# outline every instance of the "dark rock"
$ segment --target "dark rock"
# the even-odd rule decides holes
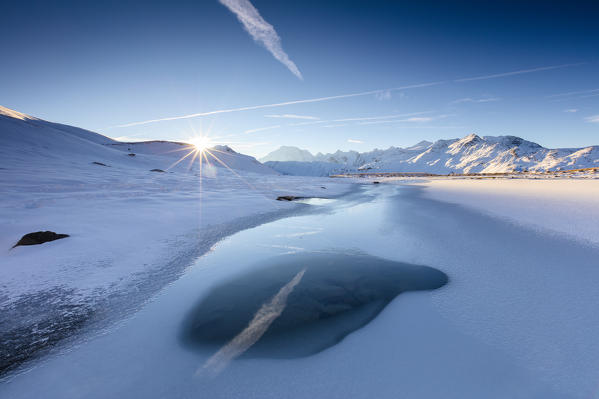
[[[158,168],[150,170],[152,172],[158,172],[165,173],[165,171],[161,169],[156,169]]]
[[[97,165],[101,166],[105,166],[106,167],[107,165],[103,163],[94,161],[94,162],[91,163]]]
[[[374,181],[373,184],[380,184],[380,182],[378,181]]]
[[[396,262],[363,254],[316,253],[287,255],[276,257],[212,289],[199,303],[194,306],[184,320],[180,336],[182,344],[190,349],[212,352],[217,351],[246,329],[258,311],[279,313],[262,333],[261,338],[245,352],[244,357],[284,358],[305,357],[319,352],[342,341],[345,336],[369,323],[400,293],[407,291],[436,289],[446,284],[448,279],[444,273],[431,267]],[[273,300],[280,290],[300,275],[300,280],[292,289],[280,309],[272,306]],[[255,333],[260,326],[254,325],[251,330]]]
[[[134,153],[128,153],[127,155],[131,157],[133,157],[137,155]]]
[[[326,189],[326,187],[322,186],[321,185],[321,189]]]
[[[305,197],[300,197],[292,196],[288,195],[290,196],[280,196],[275,200],[282,201],[293,201],[298,199],[302,199]]]
[[[50,231],[39,231],[37,232],[29,233],[23,236],[13,247],[29,245],[36,245],[68,237],[70,236],[67,234],[58,234],[54,232]]]

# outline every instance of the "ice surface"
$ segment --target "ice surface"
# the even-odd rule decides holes
[[[599,255],[598,248],[503,221],[463,207],[425,198],[423,187],[396,187],[383,184],[369,187],[360,199],[353,195],[329,205],[327,213],[288,218],[238,233],[223,241],[137,313],[103,336],[97,337],[64,354],[53,356],[30,371],[0,385],[0,396],[13,398],[42,397],[51,398],[160,397],[259,398],[349,398],[396,398],[400,395],[412,398],[590,398],[595,394],[599,377],[599,348],[593,334],[599,327],[596,259]],[[318,253],[329,251],[358,251],[393,261],[429,265],[447,273],[451,282],[436,291],[402,293],[366,326],[350,334],[338,344],[312,356],[287,360],[250,358],[234,360],[217,376],[196,375],[215,351],[191,351],[179,342],[181,324],[197,302],[215,287],[251,270],[254,264],[285,253]]]
[[[289,295],[281,314],[269,326],[258,342],[242,355],[247,357],[292,358],[313,355],[337,343],[350,333],[365,325],[384,309],[387,304],[403,291],[438,289],[447,282],[447,275],[429,267],[399,263],[358,253],[331,253],[290,254],[276,257],[252,266],[250,272],[216,287],[192,309],[182,329],[182,340],[190,348],[199,347],[217,349],[235,338],[250,322],[258,310],[274,296],[280,288],[301,272],[303,276]]]

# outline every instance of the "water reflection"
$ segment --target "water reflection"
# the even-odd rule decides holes
[[[190,312],[184,321],[181,336],[183,344],[188,348],[218,352],[213,358],[227,361],[236,356],[278,358],[294,358],[312,355],[340,342],[345,336],[368,323],[394,298],[403,291],[436,289],[447,283],[447,276],[439,270],[424,266],[396,262],[360,253],[349,254],[333,253],[301,253],[275,257],[253,268],[251,272],[236,277],[212,289]],[[264,310],[273,310],[267,316]],[[284,291],[284,302],[280,297]]]

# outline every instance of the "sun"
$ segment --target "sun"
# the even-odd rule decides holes
[[[212,144],[211,140],[206,136],[199,136],[191,138],[187,141],[194,146],[197,151],[202,152],[209,148]]]

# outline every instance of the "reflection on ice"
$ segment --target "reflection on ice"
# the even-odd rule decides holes
[[[327,205],[337,201],[336,199],[326,198],[310,197],[312,198],[304,198],[296,200],[295,202],[306,203],[304,204],[315,205]]]
[[[267,303],[263,304],[247,327],[230,342],[220,350],[205,363],[204,368],[216,374],[226,367],[227,363],[242,354],[259,340],[268,329],[274,320],[278,318],[285,308],[288,297],[295,287],[301,280],[305,272],[305,268],[293,277],[291,281],[281,288],[277,294]]]
[[[209,351],[219,351],[208,361],[207,366],[216,368],[237,356],[279,358],[290,358],[310,356],[340,342],[345,336],[368,323],[394,298],[403,291],[436,289],[447,283],[447,275],[430,267],[395,262],[363,254],[315,253],[302,253],[276,257],[246,274],[235,278],[215,288],[192,309],[184,322],[181,335],[182,341],[186,347]]]

